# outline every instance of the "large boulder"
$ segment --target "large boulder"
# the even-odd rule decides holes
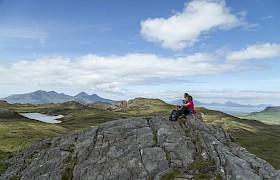
[[[210,175],[210,179],[214,179],[218,177],[225,179],[244,179],[248,180],[265,179],[280,179],[280,172],[275,169],[267,162],[251,154],[234,142],[228,133],[218,126],[210,125],[204,123],[199,115],[197,115],[175,122],[170,121],[165,117],[155,117],[150,119],[138,118],[108,122],[92,128],[62,137],[39,141],[20,151],[6,162],[10,165],[6,171],[1,174],[0,179],[20,178],[23,180],[36,179],[40,180],[77,179],[144,179],[160,179],[163,177],[171,177],[172,173],[180,171],[177,175],[182,179],[188,179],[197,178],[200,172]],[[196,162],[208,162],[208,166],[203,168],[195,167]]]

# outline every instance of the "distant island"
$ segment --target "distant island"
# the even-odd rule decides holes
[[[261,111],[270,106],[274,106],[271,104],[267,104],[251,105],[249,104],[245,105],[236,103],[229,101],[228,101],[224,103],[213,102],[211,103],[205,103],[195,100],[194,101],[195,106],[200,106],[205,107],[208,109],[221,111],[225,113],[232,114],[244,113],[257,112]],[[171,104],[175,104],[174,105],[183,103],[182,102],[182,100],[175,100],[177,101],[172,101]]]

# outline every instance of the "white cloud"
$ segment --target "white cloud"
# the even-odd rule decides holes
[[[244,71],[253,70],[261,67],[254,64],[247,64],[243,63],[242,66],[238,63],[232,63],[232,61],[223,61],[224,54],[214,52],[213,54],[199,53],[177,57],[163,57],[152,54],[128,54],[121,56],[99,56],[94,54],[90,54],[72,59],[70,58],[59,56],[45,57],[33,60],[24,60],[16,62],[12,64],[0,64],[0,84],[9,84],[23,86],[27,84],[30,86],[41,87],[79,87],[90,88],[105,93],[123,95],[127,93],[125,87],[137,85],[175,84],[178,82],[190,82],[191,76],[202,75],[211,75],[229,73],[236,73]]]
[[[72,59],[60,56],[46,57],[35,60],[21,61],[9,65],[0,64],[0,84],[2,84],[3,91],[9,87],[21,88],[24,87],[39,89],[43,87],[48,89],[57,88],[65,88],[64,92],[72,88],[77,89],[91,89],[96,92],[114,95],[121,97],[137,97],[141,96],[158,98],[166,100],[174,99],[175,96],[181,97],[182,92],[178,93],[174,92],[165,94],[162,92],[164,88],[157,91],[147,91],[143,92],[139,89],[140,85],[147,86],[152,85],[156,86],[159,84],[169,86],[173,83],[181,80],[180,84],[188,83],[187,87],[193,87],[189,85],[192,76],[199,75],[221,74],[231,72],[233,73],[248,70],[253,70],[255,65],[250,66],[245,64],[231,63],[228,61],[219,61],[214,54],[198,53],[187,56],[175,57],[171,58],[157,56],[152,54],[129,54],[122,56],[110,56],[104,57],[92,54]],[[212,101],[223,102],[229,100],[240,103],[249,102],[252,104],[262,102],[274,102],[279,101],[279,94],[275,93],[266,93],[262,94],[256,91],[255,92],[219,91],[191,91],[195,98],[204,102],[214,102]],[[172,84],[176,87],[181,87],[181,85]],[[130,90],[129,86],[134,87]],[[135,91],[133,96],[132,89]]]
[[[120,96],[125,95],[126,95],[126,91],[123,89],[119,87],[118,88],[118,83],[116,83],[112,82],[112,83],[97,85],[95,85],[91,86],[91,89],[96,90],[102,91],[102,92],[111,94],[122,95]]]
[[[10,65],[0,65],[0,83],[26,84],[36,86],[58,85],[65,86],[86,86],[98,89],[105,89],[114,93],[125,93],[121,86],[126,85],[144,84],[148,81],[150,82],[160,79],[161,83],[168,82],[173,78],[186,77],[194,75],[211,74],[217,74],[227,72],[236,72],[236,65],[228,63],[223,63],[216,61],[214,55],[199,53],[193,55],[181,57],[171,58],[162,57],[151,54],[128,54],[124,56],[111,56],[103,57],[91,54],[74,59],[71,59],[59,56],[47,57],[31,61],[20,61]],[[250,68],[245,66],[242,68]]]
[[[227,60],[232,60],[232,61],[236,60],[240,61],[252,59],[262,59],[278,57],[280,56],[280,46],[279,44],[271,43],[263,43],[265,44],[250,45],[248,46],[244,49],[240,51],[235,51],[228,53],[228,55],[226,57]]]
[[[149,41],[159,43],[162,47],[166,48],[177,49],[182,49],[186,47],[191,47],[194,43],[198,41],[201,35],[210,31],[210,30],[217,29],[226,30],[235,27],[244,25],[244,12],[242,16],[239,14],[235,15],[231,13],[229,9],[225,5],[225,0],[195,0],[185,5],[185,7],[182,12],[179,12],[172,16],[168,18],[152,18],[145,20],[141,22],[141,34]]]
[[[244,90],[240,91],[234,90],[218,90],[214,91],[195,91],[191,93],[198,99],[203,102],[217,102],[224,103],[228,101],[229,101],[242,104],[255,104],[253,105],[262,104],[268,104],[272,103],[275,105],[280,105],[279,103],[280,99],[280,92],[278,91],[264,91]]]

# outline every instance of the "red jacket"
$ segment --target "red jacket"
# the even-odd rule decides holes
[[[195,113],[194,106],[194,105],[193,101],[188,101],[185,106],[190,109],[193,113]]]

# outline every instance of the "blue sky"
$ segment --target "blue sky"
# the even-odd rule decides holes
[[[222,102],[231,101],[243,104],[269,104],[280,105],[280,35],[280,23],[279,0],[191,0],[150,0],[85,0],[81,1],[69,0],[24,0],[0,0],[0,97],[31,92],[38,90],[54,91],[71,95],[84,91],[90,94],[95,93],[102,97],[116,100],[131,99],[137,97],[159,98],[168,101],[181,99],[184,92],[189,92],[197,100],[204,102]]]

